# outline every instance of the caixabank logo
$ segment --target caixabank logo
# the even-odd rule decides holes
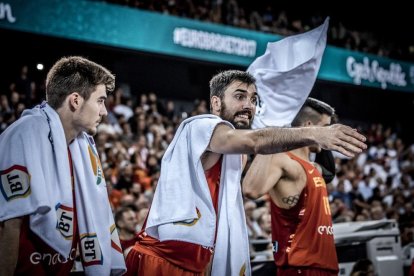
[[[19,198],[27,197],[31,193],[30,186],[30,175],[28,172],[27,168],[19,165],[14,165],[7,169],[0,172],[0,190],[2,194],[6,201],[10,201]]]

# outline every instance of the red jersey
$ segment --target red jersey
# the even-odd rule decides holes
[[[72,239],[72,245],[68,259],[62,256],[31,231],[30,227],[29,216],[25,216],[23,219],[19,240],[19,250],[18,261],[16,266],[15,275],[69,275],[75,261],[77,245],[79,241],[79,237],[77,229],[76,216],[76,207],[72,208],[61,205],[59,207],[64,217],[65,212],[73,212],[74,216],[66,216],[67,219],[73,219],[72,224],[73,233],[68,233]],[[69,151],[69,157],[72,179],[72,190],[74,186],[73,170],[71,157]],[[75,206],[75,202],[74,191],[73,192],[73,206]]]
[[[166,241],[162,242],[150,236],[144,236],[134,247],[138,251],[145,254],[160,257],[183,269],[199,273],[203,272],[211,260],[212,253],[209,248],[196,244],[180,241]],[[206,177],[215,210],[217,215],[219,189],[221,166],[221,158],[211,169],[205,172]]]
[[[27,216],[23,218],[20,235],[19,246],[19,253],[18,260],[15,272],[15,275],[69,275],[74,263],[76,255],[76,249],[79,238],[77,234],[74,237],[69,258],[66,259],[48,245],[34,233],[30,230],[29,223],[29,217]],[[75,233],[77,232],[74,226]]]
[[[128,240],[124,240],[120,238],[120,242],[122,249],[123,252],[130,247],[134,246],[137,241],[138,241],[138,237],[136,236],[134,237],[133,238]]]
[[[293,266],[319,268],[339,272],[338,264],[332,226],[332,221],[327,191],[325,182],[318,170],[310,163],[288,152],[290,158],[299,162],[305,171],[307,176],[307,182],[300,196],[298,204],[290,209],[283,209],[278,207],[271,201],[272,238],[273,242],[274,258],[275,262],[278,267],[289,267]]]

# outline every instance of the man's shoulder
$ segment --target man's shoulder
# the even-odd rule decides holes
[[[28,125],[28,124],[33,125],[35,126],[40,124],[43,125],[47,125],[47,120],[44,116],[39,113],[37,114],[32,114],[20,117],[16,122],[17,122],[21,124]]]
[[[212,114],[201,114],[203,115],[198,115],[190,117],[187,119],[182,122],[184,123],[186,122],[192,124],[196,123],[200,123],[212,121],[223,121],[220,117]]]
[[[181,122],[180,127],[184,129],[201,129],[206,128],[210,126],[214,126],[223,120],[219,117],[214,115],[206,114],[202,114],[204,115],[198,115],[190,117],[185,120]]]
[[[287,152],[282,152],[274,155],[273,162],[278,166],[284,171],[285,176],[297,175],[302,173],[303,172],[304,173],[302,166],[298,161],[292,158],[291,157]]]
[[[234,128],[230,122],[224,120],[218,116],[210,114],[206,114],[202,115],[199,115],[189,118],[184,126],[193,127],[202,127],[200,128],[207,127],[215,127],[219,124],[222,124],[227,125],[232,128]]]
[[[2,136],[17,135],[27,135],[39,133],[44,127],[48,127],[48,125],[47,120],[46,120],[40,115],[32,115],[28,116],[24,116],[20,118],[12,124],[6,129],[2,135]]]

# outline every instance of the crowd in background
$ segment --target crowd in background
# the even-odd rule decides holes
[[[159,99],[155,92],[128,94],[122,88],[118,88],[114,93],[109,95],[107,101],[108,116],[104,119],[98,128],[98,133],[95,138],[109,190],[109,195],[114,213],[120,212],[116,218],[125,234],[140,230],[150,206],[160,173],[160,166],[162,157],[181,121],[187,117],[209,112],[209,105],[206,101],[198,100],[188,104],[186,108],[178,108],[174,100]],[[360,129],[367,137],[368,149],[351,160],[336,153],[336,178],[328,186],[332,216],[335,223],[342,222],[393,219],[398,221],[401,233],[401,242],[403,247],[413,245],[414,241],[414,144],[405,144],[392,129],[379,124],[372,124],[369,129]],[[27,77],[27,67],[24,66],[20,75],[9,86],[9,91],[0,92],[0,132],[16,120],[24,109],[38,103],[41,96],[37,85]],[[244,204],[250,239],[254,241],[252,245],[252,258],[258,260],[272,259],[270,240],[271,227],[268,200],[266,196],[256,201],[246,199]],[[131,215],[124,215],[125,211]]]
[[[282,8],[280,3],[268,1],[259,2],[255,2],[240,0],[192,0],[105,0],[108,2],[127,6],[181,17],[227,25],[285,36],[304,32],[322,24],[326,16],[331,16],[328,38],[328,43],[342,48],[398,59],[407,60],[414,60],[414,47],[405,41],[396,41],[384,35],[384,30],[375,33],[371,31],[366,31],[362,27],[348,24],[341,18],[334,14],[324,14],[317,12],[308,15],[298,14],[298,9],[294,6],[288,9]],[[371,20],[368,13],[366,20]],[[353,14],[345,16],[349,19]],[[381,20],[387,20],[387,18],[381,18]]]

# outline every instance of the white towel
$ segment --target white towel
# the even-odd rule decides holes
[[[68,149],[59,115],[45,103],[40,106],[25,111],[20,119],[13,124],[8,131],[0,136],[0,151],[2,155],[0,162],[1,178],[0,189],[3,196],[0,196],[0,222],[15,217],[30,215],[30,229],[35,233],[47,244],[64,257],[68,257],[72,242],[73,211],[72,188]],[[70,148],[75,174],[75,181],[77,220],[85,265],[85,274],[90,275],[98,275],[123,274],[126,270],[117,232],[114,229],[114,222],[107,195],[105,182],[92,136],[83,133],[71,143]],[[39,156],[46,156],[40,163]]]
[[[319,70],[323,54],[326,47],[327,33],[330,18],[326,18],[324,24],[312,30],[302,34],[287,37],[277,42],[268,43],[266,51],[263,55],[259,57],[248,67],[247,71],[253,75],[257,81],[256,83],[261,102],[261,106],[257,108],[255,117],[253,123],[253,128],[261,128],[271,126],[282,126],[289,125],[292,121],[309,95],[314,84]]]
[[[221,236],[217,235],[216,248],[213,261],[212,274],[214,276],[226,275],[237,276],[241,275],[250,276],[251,274],[249,246],[247,227],[240,182],[241,176],[241,164],[240,155],[224,155],[228,157],[223,162],[224,170],[222,170],[222,177],[231,179],[231,185],[223,185],[219,188],[222,195],[220,205],[221,206],[219,215],[218,232]]]
[[[213,247],[216,227],[216,217],[210,193],[201,161],[201,157],[209,143],[215,128],[219,123],[231,124],[214,115],[199,115],[183,121],[177,131],[162,160],[162,166],[161,173],[147,221],[146,231],[149,235],[162,241],[169,240],[176,240],[194,243],[208,247]],[[240,275],[240,270],[246,270],[246,275],[250,275],[249,252],[247,233],[241,194],[240,182],[242,165],[241,160],[241,155],[233,155],[225,154],[223,160],[220,181],[219,206],[219,213],[216,244],[213,265],[213,275]]]
[[[85,272],[90,275],[122,275],[126,270],[125,263],[117,231],[115,226],[112,212],[109,204],[106,184],[104,178],[101,164],[96,149],[93,138],[85,133],[82,134],[70,146],[75,172],[75,177],[76,207],[78,211],[78,224],[80,236],[80,242],[83,261]]]

